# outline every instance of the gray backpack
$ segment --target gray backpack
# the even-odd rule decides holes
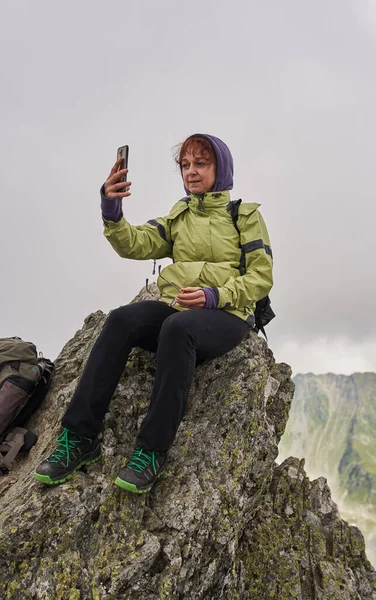
[[[51,380],[55,364],[37,353],[35,345],[30,342],[26,342],[16,337],[12,338],[0,338],[0,475],[8,472],[14,459],[20,450],[29,450],[35,444],[37,437],[34,433],[23,428],[25,422],[37,408],[47,393]]]

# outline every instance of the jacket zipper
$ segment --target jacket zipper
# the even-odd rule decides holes
[[[202,212],[204,212],[203,199],[205,195],[206,194],[201,194],[203,195],[199,195],[199,210]]]

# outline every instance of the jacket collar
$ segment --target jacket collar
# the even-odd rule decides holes
[[[196,194],[191,194],[186,198],[188,198],[189,206],[198,208],[203,207],[204,211],[208,209],[226,207],[231,200],[229,191],[224,191],[220,192],[208,192],[204,194],[194,195]]]

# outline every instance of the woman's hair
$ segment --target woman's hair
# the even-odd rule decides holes
[[[187,152],[191,152],[195,156],[199,155],[202,156],[211,163],[216,163],[216,156],[213,148],[211,144],[207,139],[197,135],[195,135],[188,138],[182,143],[177,145],[174,149],[174,159],[180,168],[182,160]]]

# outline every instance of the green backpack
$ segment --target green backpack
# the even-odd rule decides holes
[[[37,408],[47,393],[51,380],[54,368],[54,364],[49,360],[38,354],[35,345],[30,342],[26,342],[17,337],[11,338],[0,338],[0,475],[8,472],[14,459],[20,450],[27,451],[35,444],[37,437],[34,433],[23,428],[25,422]]]

